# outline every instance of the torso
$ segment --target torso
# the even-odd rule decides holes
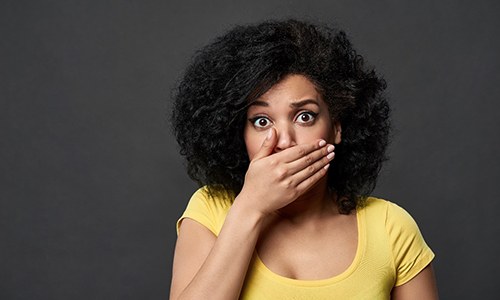
[[[240,297],[241,300],[271,299],[390,299],[390,292],[398,281],[401,285],[413,277],[435,257],[432,251],[425,243],[413,219],[402,209],[396,205],[384,200],[370,197],[367,201],[349,216],[342,215],[323,218],[326,222],[315,222],[316,231],[313,226],[295,226],[289,221],[282,220],[270,225],[267,230],[262,232],[260,241],[250,263]],[[193,196],[186,211],[180,219],[189,218],[196,220],[215,234],[219,234],[233,202],[228,199],[219,199],[215,201],[207,196],[205,189],[200,189]],[[292,211],[303,213],[305,206],[301,206]]]
[[[355,211],[348,215],[337,214],[325,217],[306,224],[294,224],[288,220],[278,217],[261,235],[256,248],[258,255],[264,264],[274,273],[287,278],[303,280],[317,280],[329,278],[341,274],[351,265],[355,257],[358,243],[358,229]]]

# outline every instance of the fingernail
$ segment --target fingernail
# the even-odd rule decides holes
[[[335,154],[333,151],[331,154],[330,152],[327,156],[327,157],[329,160],[333,159],[333,158]]]
[[[328,153],[329,152],[333,152],[335,148],[333,145],[329,145],[327,148]]]
[[[326,141],[325,140],[321,140],[319,143],[319,146],[322,147],[326,145]]]
[[[328,164],[323,167],[325,170],[329,170],[328,169],[330,165],[331,164]]]

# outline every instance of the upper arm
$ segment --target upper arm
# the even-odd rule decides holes
[[[170,294],[170,299],[176,299],[181,292],[186,288],[195,276],[205,261],[214,245],[217,237],[208,229],[193,219],[188,218],[184,218],[180,227],[178,237],[176,243],[174,255],[171,287]]]
[[[396,275],[395,286],[401,286],[407,283],[421,273],[431,262],[435,256],[433,252],[426,243],[420,231],[416,222],[408,212],[395,204],[390,204],[387,209],[386,226],[391,248]]]
[[[391,299],[396,300],[431,300],[438,299],[438,293],[434,274],[433,269],[431,264],[428,264],[425,268],[409,281],[404,284],[400,286],[394,287],[391,294]]]

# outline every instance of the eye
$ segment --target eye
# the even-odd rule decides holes
[[[271,121],[266,117],[257,117],[250,119],[250,121],[254,127],[259,128],[265,128],[271,125]]]
[[[317,115],[317,113],[309,112],[303,112],[299,114],[296,119],[296,122],[304,124],[306,124],[310,123],[314,121]]]

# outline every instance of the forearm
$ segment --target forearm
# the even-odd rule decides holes
[[[233,300],[238,298],[243,284],[250,260],[251,260],[264,218],[261,214],[251,212],[246,210],[235,201],[235,203],[229,212],[219,235],[213,247],[205,261],[188,286],[183,290],[177,299],[202,299],[210,294],[210,299],[229,299]]]

